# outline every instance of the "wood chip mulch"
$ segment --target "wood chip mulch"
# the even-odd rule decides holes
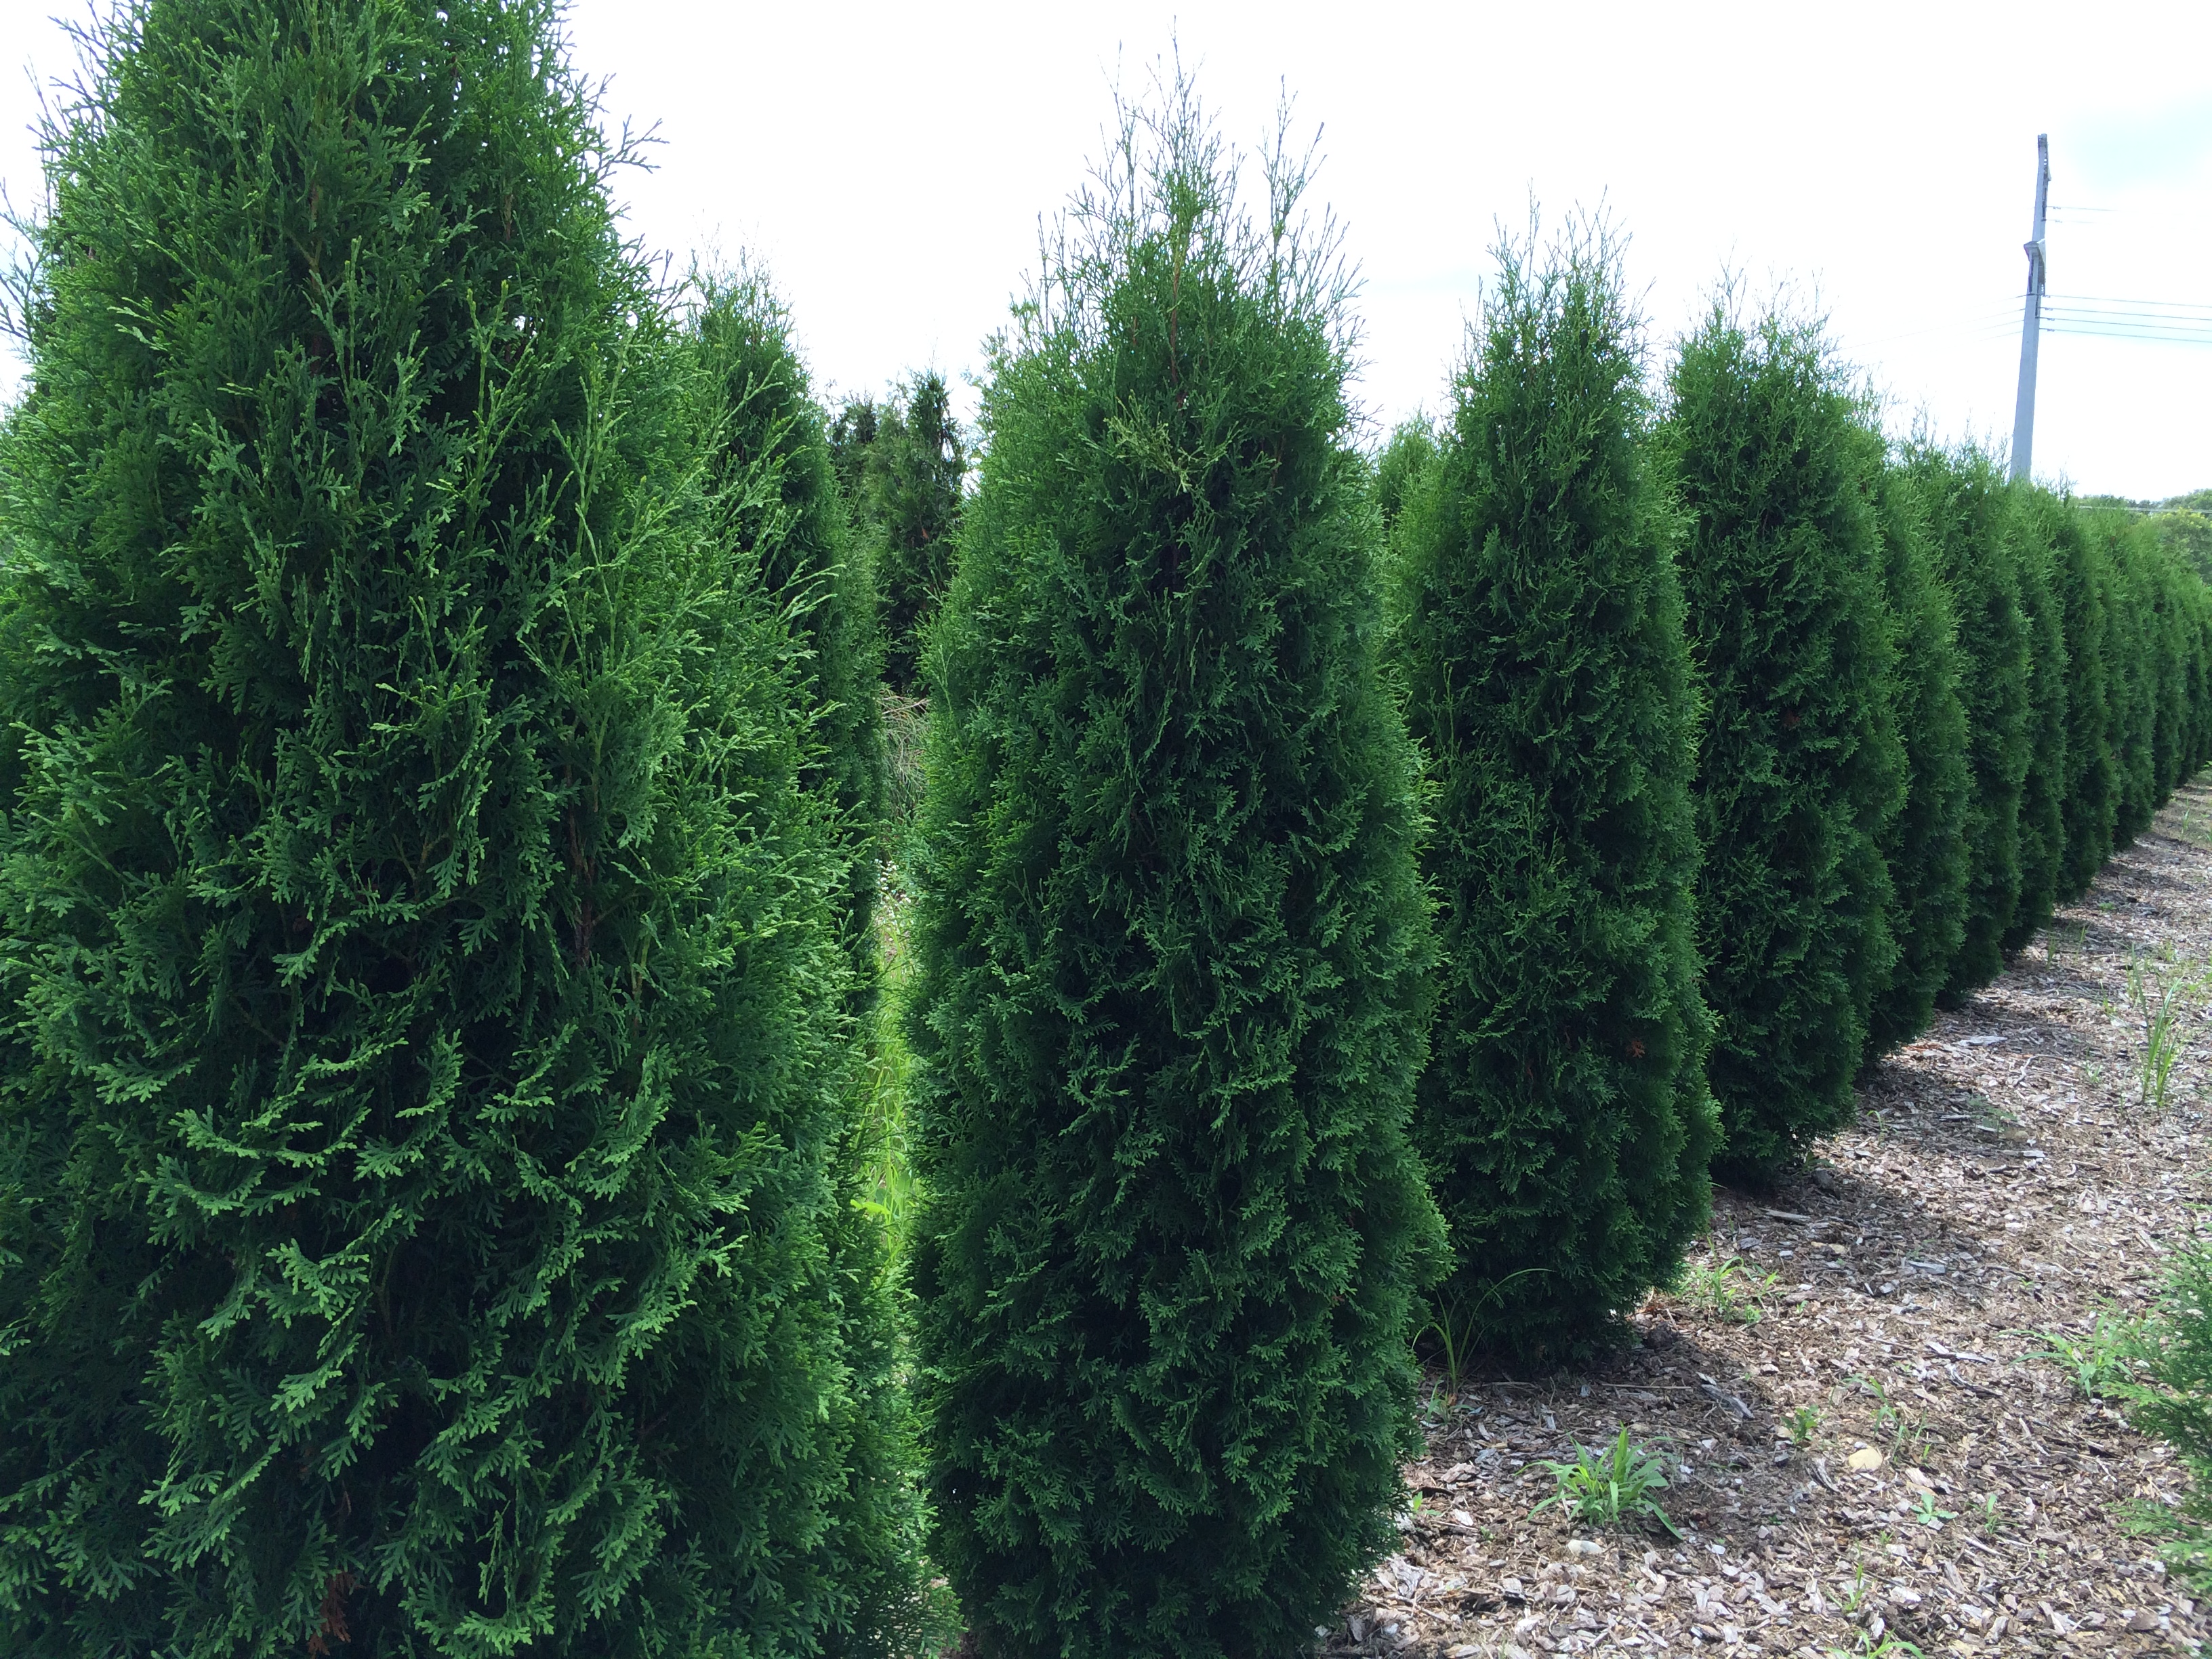
[[[1392,1555],[1319,1645],[1322,1653],[1531,1658],[1537,1654],[1722,1650],[1796,1655],[2197,1652],[2212,1625],[2129,1519],[2185,1488],[2179,1462],[2047,1356],[2053,1333],[2085,1336],[2102,1313],[2139,1314],[2157,1294],[2171,1251],[2197,1233],[2212,1186],[2203,1154],[2212,1081],[2212,1012],[2199,993],[2185,1012],[2185,1046],[2162,1108],[2140,1097],[2144,1023],[2130,1005],[2130,973],[2177,983],[2212,961],[2212,787],[2202,780],[2177,798],[1996,983],[1882,1065],[1859,1092],[1859,1124],[1825,1144],[1812,1170],[1771,1193],[1717,1193],[1712,1230],[1679,1293],[1653,1296],[1633,1316],[1638,1344],[1589,1370],[1534,1380],[1463,1376],[1455,1395],[1437,1378],[1425,1457],[1408,1470],[1419,1502]],[[1547,1462],[1610,1443],[1622,1425],[1666,1460],[1671,1485],[1656,1497],[1682,1534],[1580,1526],[1534,1506],[1557,1486]]]

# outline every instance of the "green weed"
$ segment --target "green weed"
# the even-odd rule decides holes
[[[1482,1296],[1468,1304],[1449,1292],[1429,1305],[1429,1318],[1414,1334],[1416,1347],[1429,1346],[1443,1367],[1446,1390],[1455,1397],[1462,1389],[1474,1355],[1480,1349],[1481,1315],[1517,1278],[1547,1270],[1540,1267],[1522,1268],[1487,1287]]]
[[[1740,1258],[1732,1257],[1715,1267],[1695,1263],[1686,1266],[1675,1294],[1693,1309],[1738,1324],[1754,1325],[1765,1316],[1766,1302],[1778,1284],[1779,1273],[1753,1274],[1747,1271]]]
[[[2034,1357],[2046,1359],[2066,1371],[2084,1398],[2094,1400],[2130,1399],[2137,1389],[2144,1352],[2142,1333],[2134,1322],[2109,1311],[2099,1314],[2087,1335],[2078,1335],[2055,1328],[2039,1331],[2044,1346],[2033,1351]]]
[[[2143,1046],[2136,1065],[2140,1103],[2162,1111],[2166,1106],[2173,1073],[2188,1038],[2190,1006],[2212,983],[2212,974],[2183,974],[2173,964],[2138,953],[2130,966],[2126,981],[2128,1002],[2142,1025]]]
[[[1810,1406],[1800,1406],[1793,1413],[1787,1426],[1790,1438],[1793,1445],[1802,1449],[1810,1446],[1820,1426],[1820,1417],[1818,1409]]]
[[[1592,1526],[1614,1526],[1634,1521],[1654,1521],[1678,1539],[1681,1535],[1652,1494],[1668,1486],[1662,1462],[1645,1447],[1632,1442],[1624,1425],[1611,1446],[1595,1450],[1579,1447],[1572,1462],[1545,1460],[1557,1482],[1556,1491],[1533,1508],[1531,1516],[1556,1506],[1573,1520]]]
[[[1917,1523],[1933,1530],[1940,1530],[1942,1522],[1956,1517],[1956,1512],[1938,1509],[1935,1495],[1930,1490],[1917,1489],[1915,1495],[1915,1509],[1911,1519]]]

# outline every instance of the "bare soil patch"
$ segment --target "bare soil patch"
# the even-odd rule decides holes
[[[2211,1068],[2203,997],[2182,1012],[2184,1042],[2163,1107],[2141,1098],[2144,1024],[2130,1002],[2130,970],[2171,983],[2212,959],[2212,789],[2200,780],[1984,993],[1881,1065],[1859,1092],[1860,1123],[1825,1146],[1814,1170],[1773,1193],[1718,1193],[1712,1231],[1680,1293],[1653,1297],[1633,1319],[1639,1344],[1593,1370],[1538,1379],[1436,1380],[1425,1457],[1408,1471],[1421,1504],[1362,1600],[1320,1644],[1324,1653],[1472,1656],[1720,1650],[1790,1654],[2114,1652],[2197,1651],[2212,1625],[2127,1522],[2134,1507],[2181,1490],[2179,1464],[2046,1356],[2051,1333],[2087,1334],[2102,1311],[2141,1312],[2212,1194],[2204,1152]],[[1671,1486],[1656,1496],[1685,1536],[1577,1525],[1534,1506],[1556,1486],[1546,1462],[1609,1443],[1625,1424],[1633,1439],[1664,1448]]]

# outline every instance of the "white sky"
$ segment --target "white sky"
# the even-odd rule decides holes
[[[876,389],[914,365],[969,375],[1034,261],[1038,215],[1055,210],[1098,151],[1115,76],[1134,91],[1175,36],[1232,140],[1256,148],[1286,80],[1303,127],[1325,126],[1316,197],[1341,216],[1366,281],[1364,403],[1382,422],[1441,398],[1499,221],[1518,228],[1532,191],[1551,219],[1604,200],[1632,237],[1628,264],[1661,348],[1692,321],[1723,266],[1817,293],[1846,352],[1944,434],[2010,434],[2037,132],[2051,133],[2056,212],[2048,238],[2053,293],[2212,306],[2212,4],[1628,4],[1421,6],[1133,3],[1099,9],[1007,4],[768,6],[676,0],[576,0],[571,24],[579,66],[607,77],[609,116],[660,128],[655,168],[623,185],[635,232],[683,260],[702,247],[763,258],[791,303],[817,379],[834,388]],[[2043,341],[2036,471],[2085,489],[2155,498],[2212,484],[2212,346],[2051,335]],[[35,200],[34,84],[70,67],[50,0],[0,0],[0,167],[16,203]]]

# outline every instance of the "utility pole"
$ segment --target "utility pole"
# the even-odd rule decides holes
[[[2029,476],[2032,457],[2039,347],[2042,311],[2046,285],[2045,219],[2050,175],[2047,133],[2038,137],[2039,157],[2032,240],[2024,245],[2029,264],[2010,473],[2015,482]]]

